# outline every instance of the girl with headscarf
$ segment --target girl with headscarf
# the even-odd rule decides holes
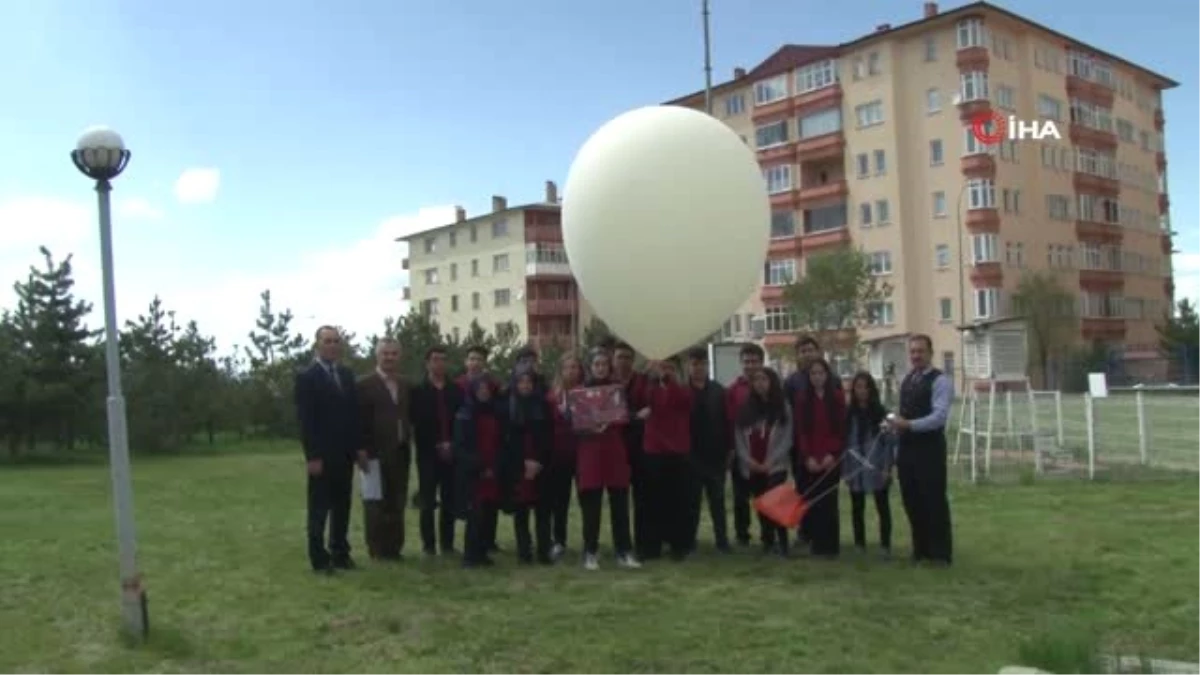
[[[568,392],[584,385],[584,374],[580,358],[573,353],[567,353],[561,358],[553,386],[548,394],[547,400],[553,421],[553,449],[545,484],[546,491],[545,498],[549,514],[552,541],[551,556],[554,560],[561,559],[566,550],[568,529],[568,516],[571,510],[572,490],[576,469],[576,437],[572,429],[568,397]]]
[[[858,372],[852,381],[846,426],[846,446],[848,451],[843,460],[842,474],[850,492],[852,508],[852,523],[855,546],[862,553],[866,548],[865,525],[866,495],[872,494],[879,522],[882,557],[890,558],[892,525],[889,498],[889,491],[894,463],[895,444],[893,435],[884,433],[881,426],[888,413],[882,403],[877,383],[868,372]]]
[[[494,385],[486,376],[478,376],[468,380],[466,397],[455,418],[454,443],[458,513],[467,523],[463,555],[464,567],[490,566],[495,563],[489,555],[489,543],[494,541],[501,498],[501,477],[503,473],[504,409],[496,404]]]
[[[785,397],[781,380],[777,373],[769,368],[762,368],[750,374],[749,393],[737,413],[735,420],[735,442],[738,467],[752,495],[756,497],[786,482],[793,438],[793,416]],[[782,556],[788,555],[788,530],[760,513],[759,517],[760,533],[764,553],[776,552]]]
[[[582,431],[577,436],[577,483],[583,520],[584,553],[583,564],[585,569],[590,571],[599,570],[598,550],[603,496],[608,493],[611,532],[618,565],[625,568],[640,568],[640,564],[634,555],[630,526],[630,506],[629,501],[630,467],[622,426],[614,424],[602,424],[594,428]],[[611,357],[607,351],[594,349],[589,358],[589,376],[585,383],[585,388],[613,385]]]
[[[551,563],[550,549],[551,545],[549,504],[546,485],[546,468],[550,461],[553,438],[553,421],[546,403],[544,391],[539,393],[536,374],[531,367],[519,365],[508,387],[506,440],[505,483],[514,493],[511,500],[514,528],[519,561],[524,564],[534,563],[535,547],[537,561],[543,564]],[[531,537],[530,526],[531,512],[534,520],[535,538]]]

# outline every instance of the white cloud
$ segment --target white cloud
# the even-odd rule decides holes
[[[122,199],[114,207],[115,215],[118,219],[126,218],[130,219],[157,220],[162,219],[164,212],[145,199],[135,197]]]
[[[204,204],[213,202],[216,198],[220,185],[220,170],[213,168],[190,168],[183,171],[175,183],[174,190],[177,200],[183,204]]]
[[[188,273],[165,275],[153,259],[146,262],[120,256],[121,242],[118,237],[117,294],[119,319],[122,323],[142,313],[156,293],[181,321],[196,320],[202,331],[216,338],[223,353],[235,344],[244,344],[257,316],[262,291],[270,288],[275,308],[293,310],[295,329],[308,335],[323,323],[342,325],[364,337],[379,330],[385,317],[400,315],[409,309],[401,292],[408,279],[400,264],[408,249],[394,238],[450,222],[454,216],[454,206],[421,207],[416,213],[387,218],[365,237],[316,249],[300,256],[293,265],[283,260],[285,272],[274,273],[234,272],[213,277]],[[71,202],[32,196],[0,204],[0,283],[6,284],[24,278],[30,266],[43,264],[36,248],[44,244],[59,260],[72,253],[77,295],[93,303],[94,310],[89,322],[95,328],[102,327],[101,282],[94,206],[86,201]],[[0,307],[14,307],[15,294],[0,292]]]

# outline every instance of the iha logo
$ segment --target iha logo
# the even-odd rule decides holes
[[[972,133],[978,142],[985,145],[994,145],[1006,140],[1012,141],[1029,139],[1038,140],[1049,138],[1060,141],[1062,137],[1056,125],[1052,120],[1038,121],[1021,120],[1011,115],[1006,117],[995,111],[988,113],[983,113],[973,118],[971,125]]]

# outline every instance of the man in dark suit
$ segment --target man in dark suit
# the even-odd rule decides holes
[[[733,434],[726,410],[726,391],[723,386],[709,377],[709,362],[707,348],[697,347],[688,351],[688,380],[693,396],[693,405],[691,413],[691,467],[689,541],[691,549],[695,551],[702,510],[702,500],[707,499],[715,543],[718,550],[723,553],[731,552],[726,511],[726,475],[729,465],[727,439]]]
[[[370,557],[380,560],[400,560],[405,538],[404,508],[409,484],[411,427],[409,416],[409,383],[399,374],[400,344],[392,338],[381,338],[375,346],[376,370],[358,380],[357,391],[363,440],[359,449],[359,465],[365,471],[379,471],[381,491],[377,499],[363,500],[365,537]]]
[[[335,569],[349,570],[355,567],[347,537],[349,526],[355,454],[359,446],[360,432],[354,374],[346,367],[338,363],[342,350],[342,340],[338,329],[325,325],[316,332],[316,359],[298,374],[295,381],[295,396],[307,469],[307,529],[309,558],[314,572],[331,575]],[[325,543],[325,531],[328,522],[328,549]]]
[[[426,378],[410,390],[409,418],[412,422],[417,458],[419,493],[422,500],[419,525],[424,553],[428,556],[436,555],[440,549],[442,555],[453,555],[456,515],[453,508],[455,501],[455,475],[452,450],[453,424],[457,412],[464,399],[464,389],[448,379],[447,373],[446,348],[438,346],[429,349],[425,355]]]

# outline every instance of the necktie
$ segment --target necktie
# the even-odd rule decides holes
[[[326,370],[329,375],[335,386],[341,393],[342,387],[335,365],[326,365]]]

